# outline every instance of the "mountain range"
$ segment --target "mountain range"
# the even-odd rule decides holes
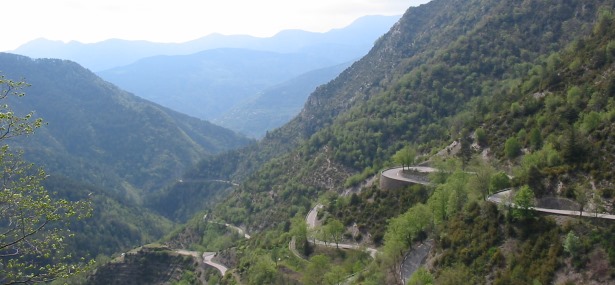
[[[220,48],[222,49],[206,50],[192,55],[152,57],[140,60],[133,64],[104,71],[97,73],[103,78],[139,96],[183,113],[211,121],[221,116],[238,104],[266,89],[310,71],[338,64],[338,62],[307,54],[289,53],[279,53],[241,49]]]
[[[143,41],[131,41],[116,39],[112,39],[97,43],[90,43],[86,44],[74,41],[66,43],[44,39],[33,40],[10,52],[36,58],[55,58],[72,60],[95,72],[131,64],[142,58],[161,55],[186,55],[217,48],[232,48],[274,52],[279,53],[309,53],[320,54],[333,60],[343,62],[362,56],[371,46],[376,38],[380,36],[393,24],[398,20],[400,16],[365,16],[358,19],[347,27],[332,30],[325,33],[310,32],[299,30],[288,30],[282,31],[272,37],[262,38],[244,35],[229,35],[213,34],[191,41],[183,43],[159,43]]]
[[[300,112],[310,93],[318,87],[330,81],[351,65],[350,63],[345,63],[326,68],[310,71],[282,83],[266,89],[236,105],[221,116],[213,120],[213,122],[246,135],[249,137],[260,138],[266,135],[267,131],[273,130],[284,125],[295,117]]]
[[[500,172],[515,187],[532,191],[531,203],[565,199],[576,210],[591,207],[597,211],[612,212],[612,148],[610,143],[613,132],[613,85],[615,3],[611,1],[568,1],[555,4],[547,1],[473,1],[437,0],[408,10],[386,35],[380,38],[369,53],[330,82],[313,91],[299,115],[284,126],[267,134],[258,144],[249,148],[205,159],[183,179],[227,179],[239,184],[226,200],[213,209],[208,217],[244,227],[256,239],[219,251],[226,266],[237,269],[241,279],[247,283],[294,284],[336,284],[340,279],[355,284],[402,284],[402,278],[414,284],[458,284],[461,279],[470,284],[612,284],[613,251],[609,241],[614,234],[608,221],[532,214],[510,207],[493,205],[482,198],[495,188],[481,186],[482,173]],[[310,238],[326,238],[329,225],[339,221],[345,226],[346,242],[378,247],[383,255],[361,272],[336,268],[341,254],[327,253],[319,246],[305,246],[308,263],[303,267],[292,257],[276,264],[276,248],[286,253],[290,239],[305,230]],[[392,192],[370,183],[382,170],[396,165],[395,154],[409,145],[416,150],[418,158],[444,170],[433,177],[434,187],[414,186]],[[431,239],[435,243],[426,256],[427,266],[416,276],[400,276],[403,258]],[[310,232],[299,223],[317,203],[325,204],[320,222],[324,225]],[[186,226],[182,237],[196,230],[194,226]],[[417,212],[428,217],[425,224],[417,220]],[[461,144],[457,155],[447,146]],[[357,273],[356,279],[334,278]],[[328,264],[317,272],[313,264]],[[206,247],[204,239],[193,242]],[[173,185],[167,193],[180,190]],[[582,233],[594,232],[592,239]],[[576,241],[585,245],[575,249]],[[313,282],[314,275],[324,278]]]
[[[212,35],[190,42],[179,44],[161,44],[112,40],[95,44],[63,43],[50,43],[43,40],[34,41],[19,48],[14,52],[35,57],[56,57],[73,60],[87,67],[95,60],[107,65],[106,69],[93,68],[103,78],[136,95],[177,111],[202,119],[211,121],[254,138],[260,138],[267,132],[285,123],[297,114],[310,92],[317,86],[333,79],[338,74],[331,70],[341,71],[340,64],[348,64],[365,54],[371,47],[374,41],[388,29],[400,16],[367,16],[357,20],[347,27],[323,33],[315,33],[296,30],[283,31],[270,38],[257,38],[245,36],[230,36]],[[283,92],[270,91],[281,86],[295,90],[290,96]],[[133,58],[132,62],[114,66],[109,65],[125,57]],[[250,105],[266,100],[266,105]],[[277,114],[275,122],[270,122],[272,114]],[[256,99],[262,95],[269,98]],[[273,95],[279,96],[274,101]]]
[[[112,280],[117,283],[145,282],[148,270],[165,270],[180,280],[161,280],[158,284],[343,284],[615,284],[615,228],[610,220],[600,218],[614,209],[615,72],[615,0],[554,1],[434,0],[418,7],[411,7],[387,33],[379,38],[365,56],[350,65],[331,81],[315,88],[296,117],[252,144],[226,130],[228,147],[197,154],[175,129],[179,120],[160,122],[166,117],[188,118],[119,90],[74,63],[58,60],[35,60],[10,54],[12,70],[29,66],[61,85],[46,84],[45,93],[60,89],[55,97],[76,88],[79,105],[65,109],[49,104],[70,114],[110,94],[120,102],[64,122],[94,121],[72,133],[70,124],[52,133],[66,132],[72,139],[56,140],[102,165],[105,161],[98,153],[112,153],[109,144],[98,145],[93,132],[133,120],[139,123],[126,129],[110,129],[110,137],[131,148],[120,148],[106,165],[130,185],[147,185],[150,180],[167,182],[138,192],[141,201],[119,191],[113,195],[149,215],[148,223],[158,218],[164,226],[150,230],[159,234],[172,221],[183,224],[167,234],[153,251],[101,262],[89,280]],[[158,165],[147,158],[163,151],[195,154],[199,162],[171,177],[172,170],[153,172],[146,165]],[[400,177],[422,175],[401,165],[426,164],[437,170],[420,183],[392,189],[380,186],[380,172],[393,168]],[[182,252],[196,257],[191,265],[163,264],[159,262]],[[206,268],[201,251],[228,269],[203,273],[193,267]],[[533,209],[547,205],[573,211],[573,215],[538,214]],[[487,198],[504,189],[510,200],[497,205]],[[139,235],[130,224],[110,224],[130,237]],[[54,143],[54,139],[38,144],[33,136],[32,151]],[[113,119],[122,113],[135,113],[144,118]],[[138,130],[137,126],[149,126],[132,138],[127,130]],[[337,248],[340,243],[351,244],[359,250]],[[96,185],[107,180],[93,177],[87,182]],[[379,253],[374,256],[360,250],[368,248]],[[147,174],[142,181],[126,174],[139,175]],[[94,123],[98,116],[110,124]],[[168,142],[155,149],[159,138]],[[590,217],[576,214],[586,211],[594,213]],[[53,169],[63,167],[57,164],[46,164]],[[317,216],[308,226],[308,216]]]

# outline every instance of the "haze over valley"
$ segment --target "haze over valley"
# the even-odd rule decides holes
[[[168,26],[158,26],[163,7],[158,2],[131,4],[113,1],[106,3],[58,3],[65,10],[116,16],[119,24],[126,13],[142,20],[142,38],[134,37],[135,25],[118,30],[115,23],[108,23],[108,30],[133,35],[124,39],[69,41],[65,38],[83,27],[62,25],[64,18],[49,24],[66,35],[22,41],[20,46],[0,55],[0,160],[3,180],[0,207],[0,284],[459,284],[461,279],[466,284],[615,284],[615,154],[615,0],[527,1],[466,0],[325,2],[269,3],[236,2],[244,9],[186,1],[183,12],[176,6],[167,6]],[[214,16],[226,30],[246,22],[263,31],[284,19],[290,28],[259,36],[205,32]],[[175,29],[179,38],[199,30],[208,35],[192,40],[156,41],[149,29],[159,29],[160,37]],[[92,17],[81,22],[97,37],[104,35]],[[32,35],[33,31],[24,26],[22,33]],[[32,17],[48,17],[33,10]],[[305,30],[296,28],[302,18]],[[309,30],[321,21],[319,31]],[[45,26],[39,30],[54,36]]]

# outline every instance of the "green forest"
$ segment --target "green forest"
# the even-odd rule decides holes
[[[315,89],[299,115],[281,128],[268,132],[262,140],[250,143],[225,132],[225,138],[208,145],[209,138],[198,136],[205,143],[196,143],[195,134],[209,125],[189,125],[182,130],[194,139],[180,140],[161,135],[164,144],[191,147],[198,161],[171,179],[160,175],[174,168],[146,169],[148,158],[137,159],[151,180],[128,171],[133,165],[122,165],[126,179],[113,187],[95,186],[96,176],[84,182],[67,174],[47,177],[41,184],[67,205],[88,201],[87,217],[70,223],[75,234],[64,251],[79,253],[62,262],[80,261],[80,273],[54,282],[74,284],[102,284],[110,281],[114,270],[128,270],[134,278],[173,263],[155,284],[440,284],[530,284],[615,284],[615,221],[598,216],[615,213],[615,1],[476,0],[434,0],[424,5],[410,8],[394,27],[377,41],[370,52],[330,82]],[[398,174],[421,182],[391,189],[383,186],[382,170],[400,167]],[[226,266],[225,274],[204,263],[203,253],[211,253],[214,262]],[[537,212],[537,208],[564,209],[579,214],[575,216]],[[172,159],[165,155],[160,161],[190,164],[178,155]],[[430,167],[435,171],[422,174],[412,166]],[[147,142],[158,136],[139,133]],[[407,264],[417,257],[417,266]]]

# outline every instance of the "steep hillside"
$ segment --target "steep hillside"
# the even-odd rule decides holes
[[[292,180],[313,195],[325,189],[341,189],[350,175],[360,173],[359,179],[375,173],[405,143],[423,144],[422,151],[426,152],[443,147],[457,138],[466,121],[474,119],[473,110],[483,110],[485,106],[500,106],[501,96],[531,70],[531,63],[540,56],[563,47],[575,38],[588,32],[602,2],[583,4],[573,2],[552,7],[541,1],[496,3],[491,1],[484,2],[433,1],[428,4],[410,9],[390,31],[378,41],[366,56],[341,73],[337,78],[315,90],[298,116],[278,130],[269,133],[254,147],[229,154],[229,158],[208,158],[192,172],[199,179],[243,180],[257,169],[263,169],[249,181],[268,181],[255,189],[247,186],[244,191],[267,194],[275,184],[280,189],[293,189]],[[249,205],[254,198],[244,194],[234,194],[242,198],[244,207]],[[274,208],[268,208],[263,215],[269,218],[286,216],[267,213]],[[231,172],[221,173],[217,169],[221,162]],[[264,163],[272,158],[281,156],[285,158],[275,160],[263,167]],[[168,189],[166,196],[172,195],[176,190]],[[248,214],[249,218],[258,220],[255,215]],[[464,7],[463,13],[458,11],[460,6]],[[454,116],[461,112],[460,119]]]
[[[98,269],[95,274],[88,278],[87,283],[94,285],[98,284],[102,285],[115,284],[131,284],[135,285],[142,284],[203,284],[203,279],[199,275],[203,274],[200,262],[194,256],[184,256],[171,251],[169,249],[161,247],[143,247],[123,254],[118,258],[110,262],[105,266]]]
[[[253,235],[250,245],[237,247],[237,271],[249,283],[297,279],[311,285],[314,264],[328,264],[320,258],[302,266],[289,257],[278,267],[279,251],[287,248],[292,236],[308,232],[303,218],[316,201],[328,204],[323,219],[324,227],[314,230],[312,237],[333,240],[331,232],[336,221],[343,221],[346,239],[379,246],[382,255],[351,283],[361,284],[401,284],[400,270],[406,253],[414,251],[417,242],[434,239],[427,267],[415,277],[415,284],[458,284],[460,279],[472,284],[613,284],[613,225],[608,221],[538,215],[529,209],[536,203],[564,198],[577,200],[571,206],[602,213],[613,211],[612,141],[613,135],[614,18],[615,1],[478,1],[436,0],[411,10],[375,45],[368,55],[311,94],[302,112],[293,121],[267,135],[257,146],[203,161],[184,178],[218,178],[240,182],[230,197],[212,212],[214,218],[246,227]],[[433,158],[432,164],[447,170],[432,177],[432,188],[406,188],[421,195],[412,196],[403,191],[388,193],[374,185],[358,195],[343,198],[338,195],[394,163],[393,157],[405,145],[411,145],[423,159]],[[489,193],[510,185],[516,187],[514,201],[520,208],[494,205],[484,200]],[[353,270],[325,266],[317,275],[336,282]],[[459,150],[442,163],[433,155],[456,140]]]
[[[68,239],[68,251],[72,252],[75,259],[83,258],[94,259],[103,256],[111,256],[119,251],[124,251],[134,247],[156,241],[173,229],[175,225],[169,220],[131,201],[126,201],[122,194],[112,193],[102,187],[90,185],[55,174],[48,177],[44,182],[45,189],[57,197],[73,201],[82,200],[90,200],[93,209],[91,218],[73,222],[70,226],[70,230],[74,233],[74,237]]]
[[[242,186],[244,190],[234,195],[236,202],[246,207],[261,199],[273,202],[283,197],[290,199],[296,195],[306,198],[326,189],[342,189],[348,177],[354,173],[372,174],[382,167],[402,144],[411,142],[421,146],[422,153],[443,147],[457,138],[463,128],[472,129],[476,116],[476,107],[502,105],[489,103],[502,98],[492,96],[502,94],[530,71],[531,63],[541,55],[561,48],[577,36],[587,33],[595,19],[599,3],[582,5],[576,2],[545,9],[547,4],[539,1],[523,4],[517,3],[434,1],[426,5],[410,9],[388,34],[379,41],[368,55],[354,64],[333,81],[320,87],[313,93],[299,116],[277,131],[269,134],[259,145],[261,151],[254,157],[265,157],[264,153],[280,153],[296,144],[301,146],[282,158],[268,163]],[[265,207],[261,216],[267,220],[288,216],[271,211],[289,211],[284,207]],[[273,223],[259,221],[260,209],[254,213],[248,211],[247,216],[255,226]],[[270,189],[288,189],[290,195],[269,196]],[[301,187],[289,186],[292,180]],[[504,24],[515,19],[516,25]],[[534,37],[524,36],[534,30]],[[297,190],[307,188],[307,193]],[[459,6],[465,7],[459,14]]]
[[[0,67],[5,78],[22,79],[31,85],[24,91],[28,95],[11,103],[15,111],[24,112],[35,111],[36,116],[44,118],[47,125],[35,135],[14,143],[26,149],[26,157],[47,169],[51,173],[57,173],[124,194],[129,197],[138,199],[142,191],[151,191],[177,178],[181,173],[205,155],[217,153],[247,144],[248,140],[237,135],[233,132],[200,120],[183,115],[136,97],[102,80],[92,73],[73,62],[52,59],[36,60],[21,56],[2,53],[0,57]]]
[[[31,136],[12,139],[8,142],[14,147],[24,151],[24,158],[43,167],[50,176],[44,182],[45,188],[53,195],[63,199],[76,200],[90,199],[93,207],[93,218],[72,223],[71,230],[76,236],[68,240],[68,248],[75,258],[96,258],[157,240],[173,229],[174,225],[171,221],[141,206],[143,196],[178,178],[184,170],[189,168],[202,157],[245,145],[248,140],[228,130],[211,124],[161,107],[120,90],[73,62],[52,59],[36,60],[21,56],[2,53],[0,57],[0,71],[5,78],[23,80],[32,85],[22,90],[27,95],[19,98],[7,98],[9,106],[16,112],[23,114],[34,110],[35,117],[43,117],[46,124]]]

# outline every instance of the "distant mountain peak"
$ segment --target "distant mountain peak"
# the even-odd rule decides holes
[[[315,45],[315,40],[320,42],[349,43],[353,40],[359,43],[361,38],[371,37],[373,30],[382,35],[400,16],[365,16],[356,20],[347,27],[336,29],[323,33],[310,32],[299,30],[285,30],[271,37],[258,37],[246,35],[225,35],[218,33],[213,33],[197,39],[181,43],[164,43],[136,40],[110,39],[95,43],[84,43],[73,41],[67,43],[40,38],[24,44],[11,52],[35,58],[59,58],[73,60],[93,71],[100,71],[130,64],[142,58],[158,55],[177,55],[190,54],[209,49],[225,47],[243,48],[281,52],[295,52],[303,48],[307,45]],[[297,35],[297,33],[312,36],[312,41],[303,41],[305,45],[293,44],[282,38],[291,35]],[[353,36],[339,36],[347,29],[351,31],[362,30],[364,34],[353,32]],[[361,28],[353,27],[358,24]]]

